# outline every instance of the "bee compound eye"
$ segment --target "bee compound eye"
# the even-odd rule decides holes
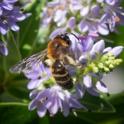
[[[66,33],[63,39],[66,41],[66,42],[69,46],[71,42],[69,36],[68,37]]]

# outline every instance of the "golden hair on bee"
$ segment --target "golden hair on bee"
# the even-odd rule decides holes
[[[70,44],[69,38],[65,35],[59,35],[57,36],[53,39],[53,40],[48,43],[47,52],[47,57],[50,59],[56,59],[60,58],[60,55],[65,54],[66,54],[67,49],[69,48]]]

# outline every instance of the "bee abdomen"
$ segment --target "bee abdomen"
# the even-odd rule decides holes
[[[66,89],[71,89],[73,87],[73,83],[71,78],[68,73],[67,71],[66,73],[62,74],[53,74],[54,77],[57,83],[57,84]]]
[[[73,83],[71,79],[71,78],[68,80],[64,81],[56,80],[57,84],[66,89],[71,89],[73,87]]]
[[[60,60],[56,60],[52,67],[52,74],[55,79],[57,84],[66,89],[69,89],[73,87],[73,83],[68,71],[66,69]]]

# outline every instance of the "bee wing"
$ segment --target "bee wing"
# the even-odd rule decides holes
[[[24,59],[12,67],[10,68],[10,72],[15,73],[19,73],[24,72],[22,73],[30,72],[33,68],[34,64],[38,64],[37,65],[39,64],[40,66],[40,63],[43,63],[45,58],[47,54],[47,49],[46,49],[41,52],[35,54],[31,56]]]

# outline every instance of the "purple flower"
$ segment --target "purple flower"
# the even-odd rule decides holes
[[[106,71],[109,71],[109,66],[111,69],[111,67],[113,68],[110,63],[114,63],[114,57],[116,57],[122,52],[123,48],[122,46],[115,47],[113,48],[109,47],[105,48],[105,44],[104,40],[99,40],[101,41],[94,42],[94,38],[91,36],[87,36],[79,37],[79,39],[77,39],[74,35],[70,34],[69,33],[69,38],[70,38],[72,42],[70,51],[74,54],[73,57],[75,57],[75,58],[79,65],[81,64],[84,73],[81,73],[77,80],[78,80],[76,88],[76,91],[78,95],[78,97],[82,97],[83,95],[86,91],[90,93],[92,95],[99,96],[99,94],[100,92],[107,93],[109,92],[107,87],[103,81],[102,80],[104,72],[99,71],[99,69],[102,69]],[[99,64],[97,65],[95,65],[95,61],[96,62],[99,60]],[[109,57],[110,55],[110,59],[109,61]],[[101,58],[103,59],[100,60],[100,57]],[[76,73],[75,71],[74,76]],[[105,64],[109,63],[108,64],[108,65]],[[88,70],[89,68],[89,72]],[[76,69],[75,70],[76,72]]]
[[[47,67],[42,63],[41,63],[38,65],[34,63],[32,70],[29,72],[25,73],[25,76],[30,80],[27,86],[29,90],[32,90],[30,96],[30,97],[32,100],[30,104],[29,105],[29,110],[32,110],[37,109],[37,112],[40,117],[42,117],[46,115],[47,111],[49,112],[51,116],[54,116],[58,111],[62,112],[64,116],[68,116],[69,112],[70,114],[70,109],[84,109],[88,110],[77,100],[79,99],[75,97],[75,92],[71,92],[71,90],[69,91],[59,86],[52,75],[51,70],[51,69]],[[71,68],[70,72],[72,70]]]
[[[70,51],[70,55],[72,54],[73,57],[80,66],[80,64],[84,67],[81,70],[83,69],[84,70],[88,68],[92,68],[92,70],[90,70],[82,75],[82,79],[78,82],[80,85],[81,81],[83,86],[84,87],[82,92],[85,92],[86,89],[90,94],[97,96],[99,95],[99,91],[104,93],[108,93],[108,91],[107,86],[103,83],[102,79],[104,72],[100,72],[99,74],[99,68],[102,68],[102,64],[110,60],[105,59],[103,63],[102,62],[104,60],[101,60],[101,62],[98,66],[99,67],[94,67],[96,66],[92,63],[95,62],[100,56],[101,58],[105,55],[110,54],[108,53],[112,54],[112,56],[116,57],[122,52],[123,48],[122,46],[114,47],[116,48],[111,48],[109,47],[105,48],[105,44],[104,40],[99,40],[101,41],[94,42],[94,38],[93,35],[89,36],[77,37],[73,34],[68,34],[68,36],[71,41]],[[76,73],[76,68],[70,68],[69,73],[70,71],[72,75],[75,75]],[[107,70],[106,67],[103,69]],[[96,82],[92,81],[95,79]],[[114,62],[114,60],[111,61]]]
[[[115,57],[119,56],[123,49],[123,46],[116,46],[118,47],[114,47],[114,48],[109,50],[109,52],[111,52]]]
[[[85,87],[87,86],[83,85],[83,82],[81,82],[77,84],[76,87],[76,97],[81,99],[81,97],[82,99],[84,95],[87,91],[90,95],[95,96],[97,96],[97,98],[100,94],[100,92],[96,89],[97,88],[92,85],[92,87]]]
[[[0,41],[0,54],[6,56],[8,55],[8,50],[6,45],[6,41],[5,43]]]
[[[103,93],[108,93],[109,92],[107,87],[103,81],[102,82],[102,77],[100,77],[100,75],[96,74],[90,73],[88,74],[83,76],[82,80],[79,82],[78,83],[76,86],[76,94],[78,98],[82,98],[86,91],[91,95],[95,96],[99,96],[101,91]],[[96,80],[96,82],[93,81]],[[102,73],[101,75],[102,76]]]
[[[28,15],[23,14],[18,7],[13,6],[13,3],[17,2],[15,1],[17,0],[9,1],[11,0],[7,0],[3,1],[3,3],[0,3],[1,7],[0,18],[0,33],[3,35],[5,35],[10,29],[14,31],[18,31],[19,29],[19,25],[18,27],[17,22],[23,21],[27,16]]]
[[[75,17],[70,17],[70,19],[68,21],[68,26],[72,31],[75,27],[76,20]]]
[[[66,2],[61,0],[57,1],[53,0],[52,2],[48,2],[46,7],[44,9],[42,16],[42,24],[43,26],[47,26],[51,24],[52,23],[54,23],[57,28],[61,29],[65,29],[66,31],[70,30],[72,32],[76,32],[80,34],[83,33],[83,34],[90,33],[95,33],[97,34],[108,35],[110,31],[111,32],[115,31],[115,29],[116,25],[120,24],[124,24],[123,22],[124,22],[123,10],[120,4],[120,1],[116,0],[95,0],[97,1],[89,0],[83,0],[85,1],[77,0],[70,0]]]
[[[43,21],[43,25],[47,25],[52,21],[53,21],[59,26],[63,25],[66,20],[66,13],[67,15],[66,9],[67,5],[65,1],[59,0],[61,1],[54,1],[56,2],[52,1],[54,2],[49,2],[47,5],[48,8],[44,8],[43,14],[42,15]],[[61,9],[58,9],[59,8]]]
[[[33,89],[37,88],[41,86],[42,87],[44,82],[50,79],[52,75],[50,70],[47,66],[46,68],[42,63],[38,66],[35,66],[35,64],[33,70],[27,73],[25,73],[25,75],[29,80],[30,78],[30,81],[27,86],[29,90],[30,89]]]
[[[40,117],[42,117],[46,115],[47,111],[50,113],[50,116],[54,116],[58,111],[62,112],[64,116],[68,116],[69,112],[70,114],[70,109],[87,109],[84,106],[79,103],[79,101],[72,96],[69,91],[65,90],[63,90],[60,86],[56,86],[56,85],[50,88],[48,88],[42,91],[37,92],[37,95],[36,92],[32,93],[31,96],[31,97],[33,96],[33,99],[29,105],[29,110],[32,110],[37,109],[37,112]],[[32,95],[35,95],[35,98],[34,96]]]
[[[63,61],[64,65],[64,66],[68,72],[73,82],[73,87],[69,90],[64,88],[57,84],[57,82],[54,77],[51,71],[51,67],[46,67],[43,63],[39,63],[38,65],[34,63],[31,71],[24,74],[30,80],[27,86],[30,91],[31,89],[30,97],[32,100],[29,105],[29,110],[32,110],[37,109],[37,112],[40,117],[44,117],[48,112],[51,116],[53,116],[59,112],[62,112],[64,116],[68,116],[70,112],[70,110],[83,109],[87,110],[80,102],[79,100],[84,97],[85,92],[87,92],[92,95],[97,96],[99,96],[101,92],[103,93],[107,93],[109,92],[107,87],[103,81],[102,80],[104,73],[109,72],[114,68],[120,63],[120,59],[116,59],[118,55],[122,52],[123,48],[122,46],[114,47],[116,48],[110,48],[112,47],[105,48],[105,44],[103,40],[102,40],[95,42],[94,39],[94,35],[79,37],[72,33],[66,33],[66,37],[67,37],[71,40],[69,51],[68,49],[69,58],[66,59],[71,60],[67,63]],[[49,58],[46,62],[50,62]]]
[[[90,38],[85,37],[87,38],[80,38],[81,40],[82,45],[83,43],[83,51],[84,55],[83,53],[79,58],[79,61],[82,62],[85,60],[85,61],[91,59],[91,62],[94,58],[95,60],[97,56],[101,55],[102,56],[105,52],[106,50],[106,53],[110,52],[111,49],[105,48],[105,44],[104,40],[97,41],[95,44],[93,39],[89,37]],[[119,51],[120,49],[119,55],[121,52],[123,47],[120,47]]]
[[[0,16],[4,10],[4,9],[7,10],[12,10],[13,8],[13,4],[18,0],[2,0],[0,3]]]

